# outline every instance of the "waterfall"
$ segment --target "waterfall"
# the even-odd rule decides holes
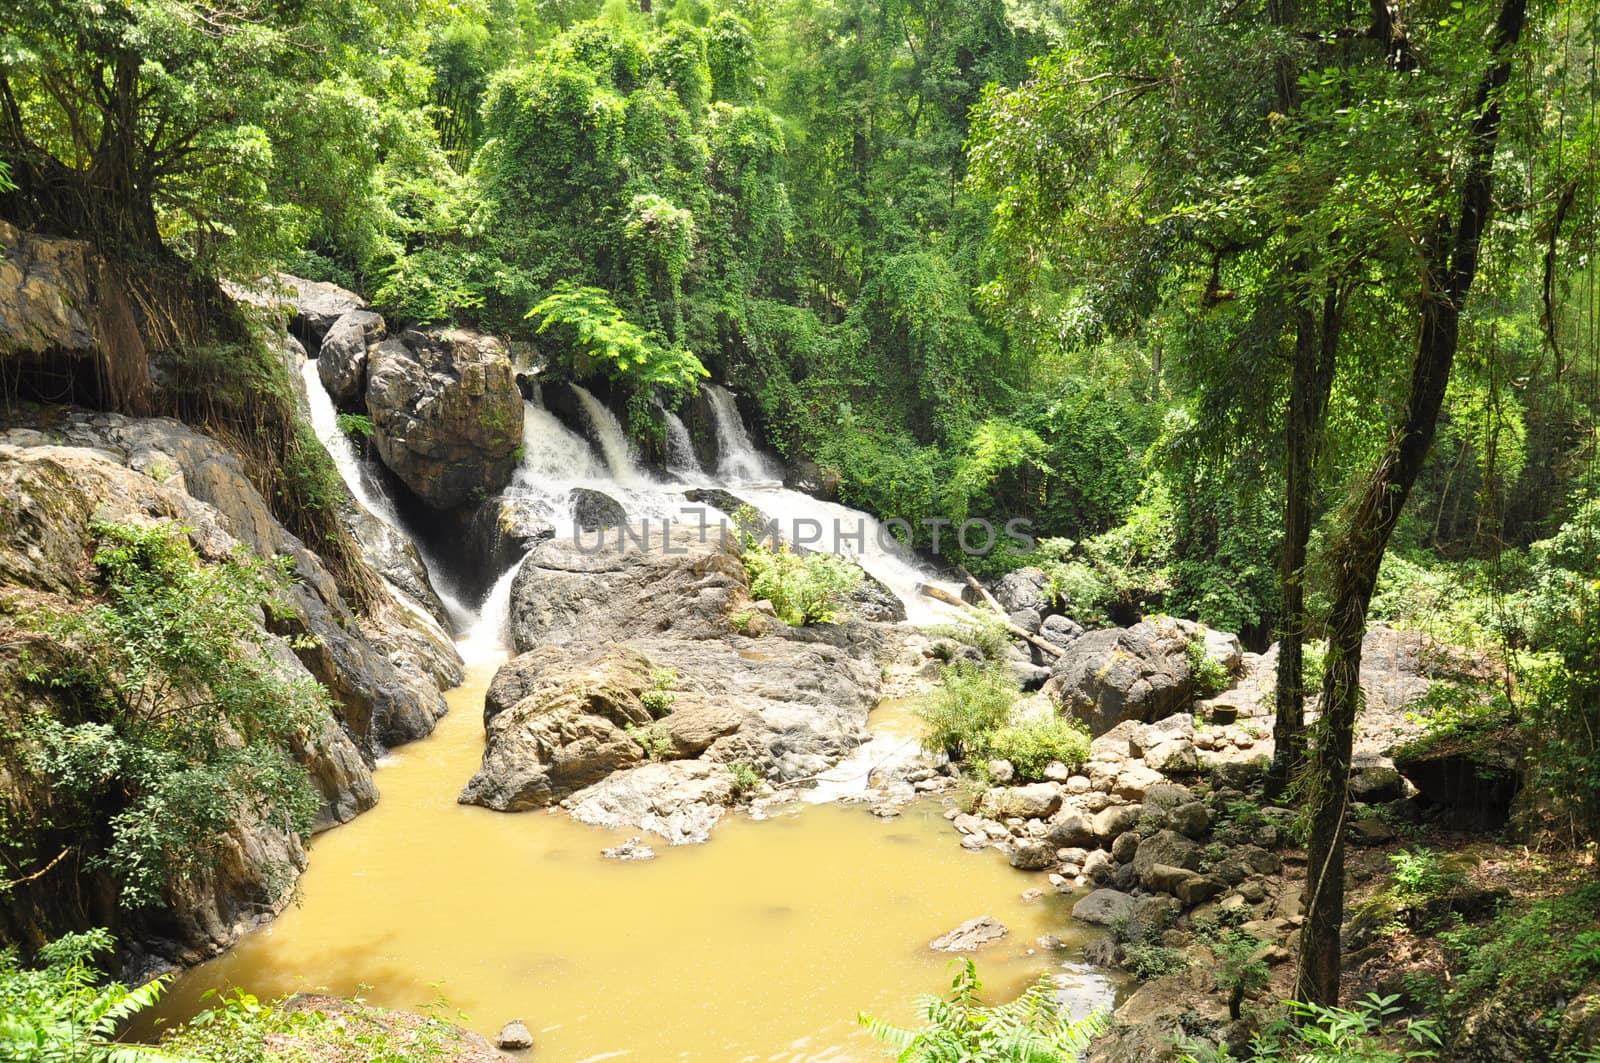
[[[782,477],[772,462],[759,452],[753,443],[743,423],[734,397],[727,389],[717,385],[703,385],[702,389],[709,401],[716,426],[719,456],[718,473],[724,479],[737,483],[781,481]]]
[[[604,479],[606,474],[587,441],[561,423],[555,415],[534,402],[525,402],[522,440],[524,458],[513,479],[521,486],[536,487],[550,481],[587,481]]]
[[[512,642],[510,624],[512,586],[523,562],[519,560],[502,573],[485,597],[479,608],[476,621],[466,629],[465,635],[458,641],[457,647],[464,661],[471,663],[493,658],[510,651]]]
[[[369,491],[360,459],[352,441],[339,427],[337,411],[320,378],[317,361],[308,358],[301,367],[311,422],[315,434],[328,453],[351,494],[359,504],[393,528],[399,530],[400,522],[394,507],[386,496]]]
[[[616,416],[586,389],[574,383],[571,388],[577,396],[592,430],[595,434],[612,476],[618,482],[624,484],[636,484],[644,481],[638,470],[633,449]]]
[[[307,358],[301,368],[309,415],[314,433],[327,451],[348,490],[359,505],[417,547],[430,581],[453,626],[462,631],[473,622],[476,614],[445,583],[439,566],[406,531],[392,502],[381,488],[368,487],[367,475],[354,444],[338,424],[338,413],[320,378],[317,361]],[[406,595],[397,591],[402,600]]]
[[[695,453],[692,440],[684,423],[677,415],[669,411],[664,411],[664,424],[666,437],[667,461],[670,470],[690,482],[699,484],[709,483]]]

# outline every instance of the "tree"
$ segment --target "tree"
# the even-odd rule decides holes
[[[1504,107],[1503,97],[1527,22],[1527,0],[1503,0],[1490,28],[1485,67],[1463,110],[1468,126],[1451,170],[1450,199],[1439,203],[1435,224],[1423,240],[1424,268],[1415,296],[1417,339],[1403,415],[1364,484],[1329,556],[1334,578],[1320,718],[1307,791],[1309,884],[1296,985],[1297,999],[1330,1006],[1338,1002],[1344,890],[1344,840],[1354,728],[1361,697],[1359,670],[1368,609],[1385,551],[1430,448],[1459,343],[1462,317],[1478,273],[1484,236],[1493,215],[1496,165]],[[1408,54],[1408,45],[1389,39],[1396,55]]]

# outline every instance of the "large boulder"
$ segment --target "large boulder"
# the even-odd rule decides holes
[[[280,272],[258,287],[256,297],[251,300],[259,305],[263,298],[275,304],[287,306],[291,313],[289,328],[310,352],[319,350],[325,337],[339,319],[354,311],[366,309],[368,304],[361,296],[331,283],[308,280]]]
[[[743,564],[716,532],[689,526],[652,524],[640,529],[640,540],[613,533],[600,539],[556,539],[541,543],[528,556],[512,585],[512,635],[517,650],[591,639],[598,633],[615,640],[671,633],[674,637],[697,639],[718,637],[727,631],[726,614],[748,587]]]
[[[1052,677],[1044,688],[1051,698],[1090,728],[1095,736],[1103,733],[1125,720],[1154,721],[1188,708],[1194,693],[1189,634],[1173,621],[1143,621],[1131,627],[1089,632],[1070,643],[1052,667]]]
[[[733,776],[725,765],[703,761],[675,761],[664,763],[649,763],[613,774],[571,796],[565,803],[573,817],[583,822],[612,829],[637,827],[655,833],[674,845],[706,842],[733,797]]]
[[[341,316],[328,331],[321,344],[317,359],[318,376],[337,407],[350,408],[358,406],[365,392],[368,352],[387,337],[387,332],[383,317],[371,311],[355,310]]]
[[[466,330],[450,329],[426,334],[411,331],[379,343],[369,351],[365,403],[374,426],[373,441],[381,460],[426,504],[445,511],[495,493],[505,486],[515,469],[522,433],[523,403],[507,348],[499,340]]]
[[[598,531],[604,529],[620,527],[628,522],[627,512],[621,503],[603,492],[588,488],[579,487],[572,490],[570,497],[572,518],[576,527],[583,531]]]
[[[517,659],[494,679],[486,703],[486,747],[481,767],[459,795],[460,802],[510,812],[546,806],[645,759],[645,750],[625,730],[653,721],[641,698],[651,681],[651,664],[636,652],[614,647],[598,653],[580,654],[550,647]]]

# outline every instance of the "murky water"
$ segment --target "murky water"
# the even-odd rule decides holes
[[[1020,892],[1045,880],[1010,869],[998,854],[963,852],[934,801],[924,801],[893,820],[879,820],[860,805],[801,805],[765,821],[729,816],[707,846],[659,847],[653,861],[623,863],[602,859],[600,850],[627,837],[545,813],[507,815],[455,804],[456,792],[477,767],[482,747],[481,705],[495,662],[475,664],[433,737],[397,751],[377,775],[383,798],[376,809],[316,840],[299,905],[219,959],[182,977],[161,1009],[171,1019],[194,1013],[204,990],[237,986],[264,998],[311,990],[363,996],[375,1004],[412,1008],[441,997],[466,1014],[465,1024],[490,1036],[505,1021],[520,1017],[536,1032],[538,1059],[563,1063],[601,1059],[827,1061],[885,1058],[854,1024],[859,1009],[903,1023],[915,1019],[912,997],[945,988],[949,957],[928,950],[927,941],[967,918],[991,913],[1011,928],[1010,937],[979,954],[979,968],[995,999],[1008,998],[1041,972],[1052,971],[1079,1012],[1109,999],[1108,984],[1076,966],[1077,949],[1049,954],[1033,944],[1044,933],[1075,940],[1066,896],[1022,902]]]

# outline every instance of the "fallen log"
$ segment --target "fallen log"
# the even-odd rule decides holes
[[[1012,623],[1001,613],[1001,622],[1006,630],[1015,637],[1025,641],[1052,657],[1059,658],[1065,652],[1060,648],[1032,634]],[[924,595],[960,608],[975,609],[973,605],[937,586],[923,584],[918,587]]]

